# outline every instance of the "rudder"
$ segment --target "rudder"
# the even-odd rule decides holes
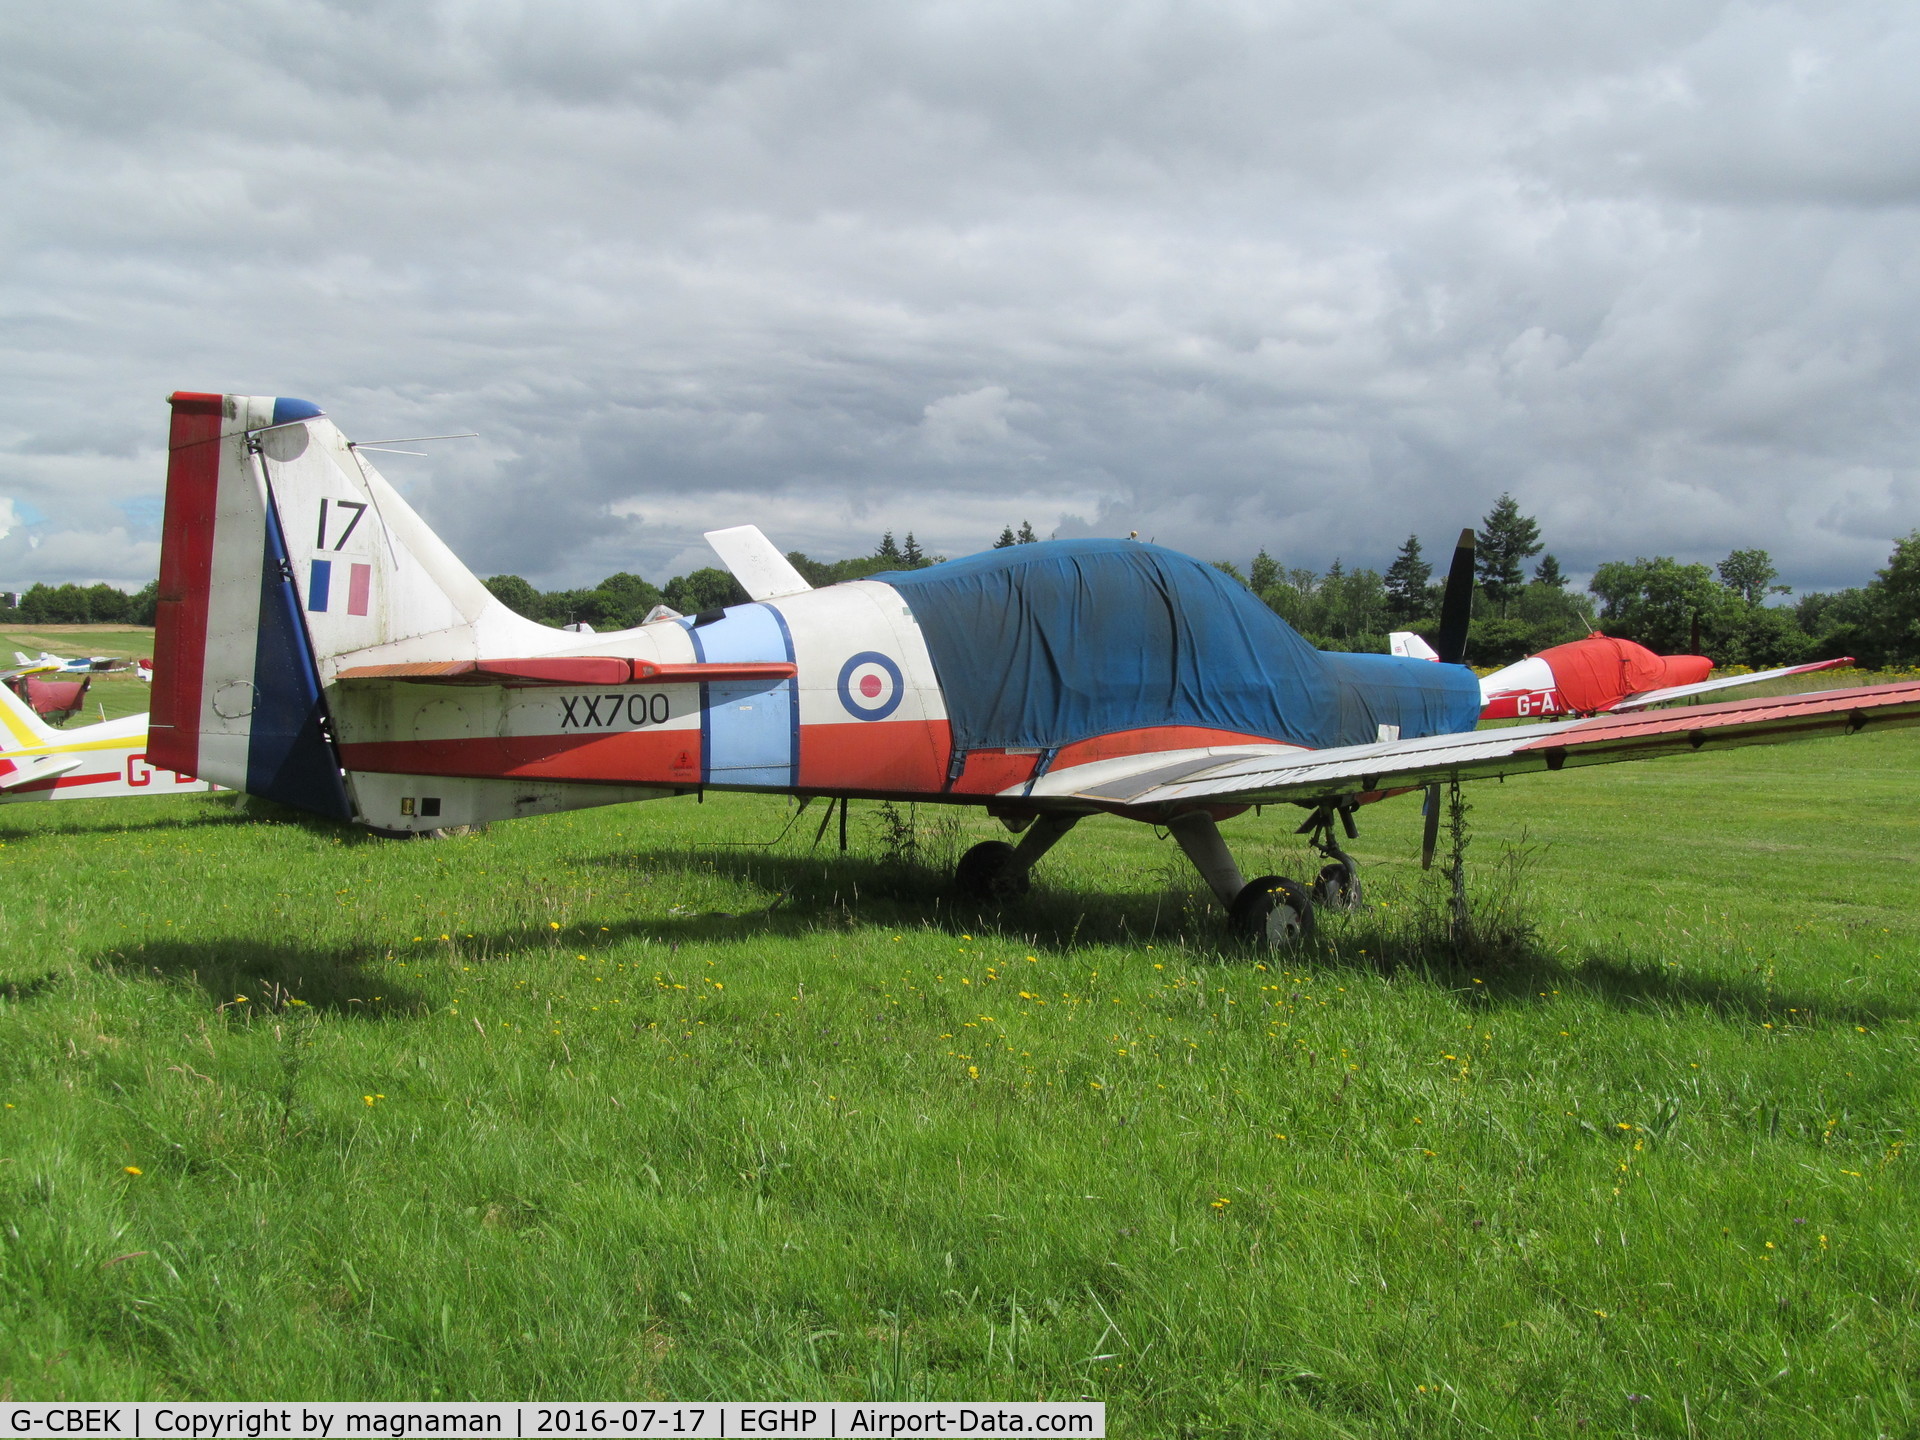
[[[304,624],[284,536],[260,459],[259,433],[320,415],[307,402],[181,392],[174,395],[155,642],[155,675],[148,746],[151,763],[336,819],[353,815],[329,730],[314,653]]]

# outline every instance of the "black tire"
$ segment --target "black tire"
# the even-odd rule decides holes
[[[964,897],[980,904],[995,904],[1018,899],[1028,893],[1030,882],[1027,871],[1017,863],[1013,846],[1001,841],[987,841],[973,847],[960,859],[955,872],[955,885]]]
[[[1280,876],[1265,876],[1249,882],[1236,897],[1229,911],[1229,928],[1237,938],[1265,949],[1285,949],[1300,944],[1312,935],[1314,928],[1314,908],[1307,888],[1296,881]]]
[[[1312,888],[1312,900],[1317,907],[1343,911],[1354,911],[1361,908],[1363,901],[1360,879],[1353,869],[1344,862],[1333,862],[1321,868]]]

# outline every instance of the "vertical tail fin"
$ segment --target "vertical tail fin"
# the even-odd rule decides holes
[[[316,407],[297,401],[182,393],[174,395],[156,626],[156,675],[147,749],[152,763],[336,818],[350,819],[350,807],[327,725],[312,648],[301,619],[281,524],[265,481],[258,433],[319,416]]]
[[[360,663],[478,658],[487,640],[532,630],[551,648],[552,632],[508,612],[454,556],[318,408],[301,400],[181,392],[174,396],[157,615],[149,751],[152,763],[335,818],[351,818],[353,809],[337,755],[323,692],[346,654]]]

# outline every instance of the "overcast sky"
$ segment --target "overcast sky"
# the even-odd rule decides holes
[[[656,580],[710,561],[699,532],[748,521],[819,558],[866,552],[888,527],[953,556],[984,548],[1009,521],[1064,535],[1140,533],[1205,557],[1383,565],[1411,530],[1435,553],[1511,489],[1569,571],[1643,553],[1709,561],[1758,545],[1800,589],[1862,583],[1920,518],[1920,8],[1908,3],[1748,5],[1666,0],[1327,0],[1317,3],[688,0],[684,3],[74,0],[0,12],[0,588],[78,579],[140,586],[156,572],[168,391],[211,390],[310,398],[359,439],[478,430],[380,465],[479,573],[518,572],[549,588],[632,568]]]

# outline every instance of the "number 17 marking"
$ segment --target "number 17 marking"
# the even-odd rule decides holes
[[[356,528],[368,506],[365,502],[339,501],[334,503],[342,510],[352,510],[354,514],[332,548],[337,552],[343,549],[348,539]],[[328,517],[329,501],[322,497],[320,504],[316,549],[327,550]]]

